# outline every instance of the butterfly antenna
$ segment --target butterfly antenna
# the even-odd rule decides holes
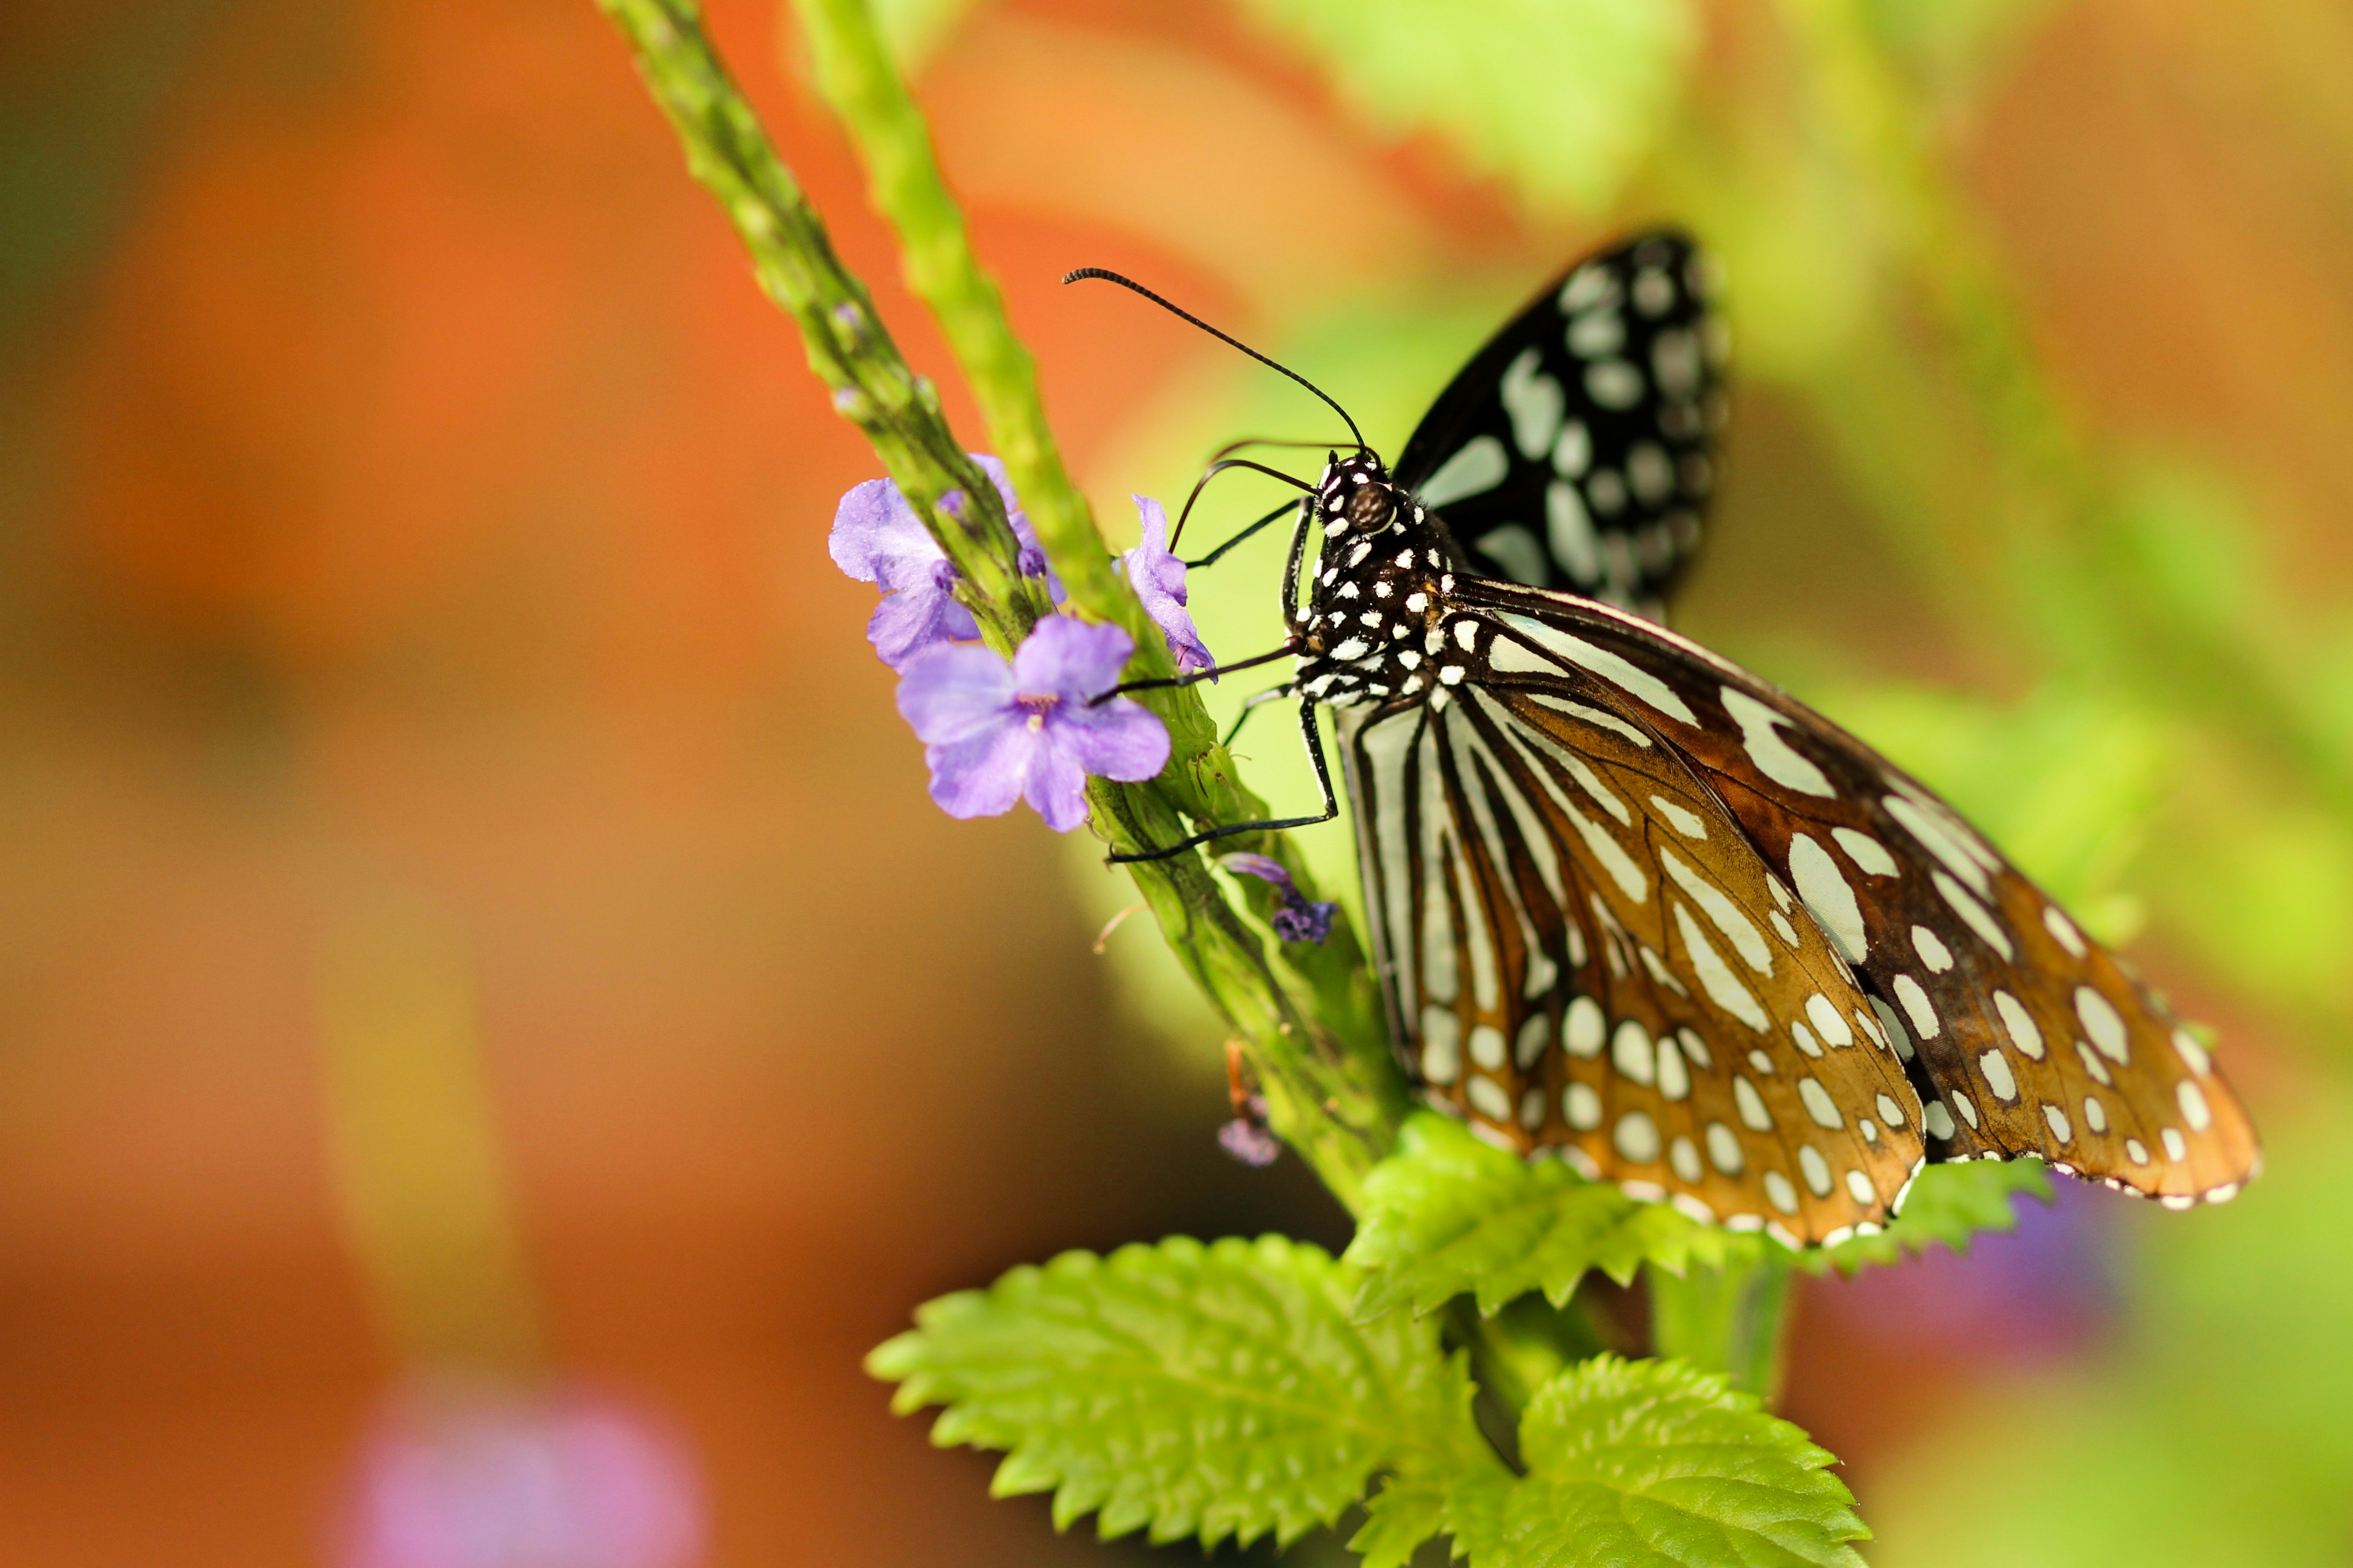
[[[1100,268],[1082,268],[1067,273],[1062,280],[1065,285],[1085,279],[1104,279],[1127,289],[1301,384],[1338,414],[1347,426],[1359,451],[1371,451],[1353,419],[1336,401],[1303,376],[1124,275]]]

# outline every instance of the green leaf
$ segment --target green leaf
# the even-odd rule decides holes
[[[1889,1264],[1939,1242],[1959,1254],[1967,1252],[1970,1235],[1981,1231],[2008,1231],[2017,1223],[2012,1197],[2022,1193],[2049,1202],[2052,1194],[2050,1176],[2042,1162],[2031,1158],[2003,1162],[1980,1161],[1932,1165],[1921,1172],[1901,1214],[1879,1235],[1856,1237],[1835,1247],[1805,1256],[1817,1272],[1829,1266],[1850,1275],[1866,1264]]]
[[[1429,1313],[1461,1293],[1474,1293],[1482,1313],[1492,1313],[1523,1293],[1541,1289],[1556,1306],[1566,1302],[1587,1269],[1599,1268],[1623,1284],[1647,1261],[1678,1271],[1692,1258],[1719,1259],[1730,1237],[1663,1205],[1637,1202],[1611,1184],[1588,1182],[1558,1161],[1530,1163],[1481,1142],[1457,1121],[1426,1111],[1408,1119],[1395,1151],[1366,1180],[1366,1207],[1346,1260],[1368,1270],[1357,1312],[1371,1317],[1409,1302],[1417,1313]]]
[[[1824,1468],[1835,1460],[1795,1426],[1762,1413],[1757,1399],[1677,1362],[1626,1362],[1604,1355],[1563,1373],[1535,1397],[1522,1420],[1520,1440],[1526,1474],[1510,1485],[1473,1479],[1456,1488],[1448,1519],[1474,1568],[1720,1568],[1733,1563],[1744,1568],[1862,1568],[1849,1542],[1869,1538],[1846,1488]]]
[[[1593,216],[1609,205],[1625,177],[1658,138],[1679,97],[1684,66],[1699,38],[1698,20],[1688,0],[1453,0],[1443,5],[1422,0],[1250,0],[1245,8],[1322,65],[1344,97],[1371,123],[1398,134],[1430,130],[1451,143],[1481,173],[1503,176],[1536,205]]]
[[[1366,1522],[1348,1542],[1349,1548],[1364,1558],[1364,1568],[1405,1568],[1418,1547],[1446,1527],[1450,1489],[1443,1476],[1391,1477],[1366,1507]],[[1488,1466],[1495,1475],[1507,1475],[1498,1464]]]
[[[1058,1529],[1093,1510],[1105,1539],[1145,1528],[1155,1543],[1198,1534],[1206,1546],[1233,1536],[1245,1544],[1271,1531],[1284,1543],[1355,1503],[1377,1469],[1444,1472],[1473,1461],[1481,1442],[1468,1413],[1472,1388],[1463,1361],[1441,1353],[1435,1326],[1402,1312],[1360,1324],[1350,1316],[1356,1275],[1315,1247],[1271,1237],[1204,1245],[1187,1237],[1125,1247],[1107,1258],[1079,1252],[1010,1271],[988,1289],[945,1296],[918,1310],[918,1326],[871,1352],[869,1372],[897,1383],[896,1411],[944,1404],[932,1440],[1008,1451],[992,1489],[997,1496],[1052,1489]],[[1402,1502],[1376,1515],[1377,1541],[1395,1543],[1413,1527]]]

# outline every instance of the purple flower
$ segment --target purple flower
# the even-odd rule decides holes
[[[1310,901],[1298,890],[1289,871],[1268,857],[1249,853],[1233,853],[1219,857],[1219,863],[1230,872],[1256,877],[1275,886],[1275,908],[1268,922],[1282,941],[1322,942],[1328,935],[1339,905],[1335,901]]]
[[[1186,563],[1168,551],[1166,543],[1167,522],[1161,504],[1148,497],[1134,495],[1144,527],[1141,543],[1117,558],[1115,569],[1124,573],[1148,615],[1163,632],[1179,674],[1214,668],[1215,659],[1201,639],[1187,607]]]
[[[901,670],[916,654],[944,643],[976,640],[980,633],[969,611],[952,596],[959,575],[893,481],[884,479],[862,482],[847,492],[839,504],[829,540],[829,552],[838,566],[855,580],[876,583],[885,596],[869,622],[868,637],[885,664]],[[1047,567],[1045,556],[997,459],[977,453],[971,456],[996,484],[1019,545],[1019,568],[1026,576],[1046,576],[1051,599],[1058,604],[1065,597],[1062,584]],[[965,499],[961,491],[951,491],[940,504],[952,516],[961,516]]]
[[[932,796],[950,816],[960,818],[1001,815],[1025,798],[1054,831],[1068,832],[1086,819],[1085,781],[1089,773],[1129,783],[1149,780],[1165,766],[1171,744],[1159,719],[1124,696],[1096,706],[1090,700],[1115,686],[1134,643],[1121,628],[1054,616],[1040,620],[1009,662],[981,644],[953,644],[931,648],[904,666],[898,693],[898,708],[927,746]]]
[[[1237,1117],[1220,1125],[1218,1135],[1219,1144],[1229,1155],[1242,1164],[1253,1167],[1263,1167],[1271,1163],[1280,1156],[1282,1145],[1262,1121],[1245,1117]]]
[[[701,1480],[681,1438],[664,1424],[600,1396],[573,1389],[546,1390],[419,1383],[398,1391],[380,1415],[359,1458],[342,1560],[347,1568],[687,1568],[702,1560],[706,1533]]]

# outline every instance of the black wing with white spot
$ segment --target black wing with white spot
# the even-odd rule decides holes
[[[1394,478],[1442,515],[1474,572],[1597,597],[1653,617],[1698,545],[1714,477],[1715,435],[1723,421],[1724,323],[1711,305],[1710,263],[1685,235],[1658,229],[1589,258],[1553,285],[1477,354],[1435,403],[1403,450]]]
[[[2206,1048],[2120,960],[2089,937],[1942,801],[1855,738],[1789,697],[1675,635],[1603,606],[1483,580],[1461,580],[1460,602],[1495,614],[1541,656],[1526,663],[1546,674],[1572,669],[1615,693],[1617,710],[1684,760],[1767,864],[1781,875],[1871,997],[1883,1028],[1914,1069],[1934,1159],[2040,1155],[2058,1168],[2179,1206],[2228,1200],[2261,1165],[2253,1126]],[[1501,643],[1487,679],[1515,679]]]

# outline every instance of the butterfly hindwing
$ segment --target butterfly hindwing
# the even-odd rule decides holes
[[[1662,229],[1640,235],[1575,267],[1489,342],[1440,396],[1403,449],[1395,479],[1439,511],[1467,554],[1466,568],[1518,582],[1583,594],[1653,616],[1698,543],[1705,503],[1714,483],[1715,437],[1724,416],[1719,380],[1725,347],[1706,258],[1680,232]]]
[[[1920,1102],[1851,974],[1706,786],[1673,753],[1599,704],[1561,691],[1454,689],[1447,700],[1345,712],[1344,756],[1360,822],[1367,904],[1390,1005],[1426,1098],[1466,1119],[1485,1138],[1525,1153],[1558,1151],[1586,1173],[1736,1228],[1768,1228],[1793,1245],[1832,1240],[1885,1222],[1923,1158]]]
[[[1765,861],[1781,875],[1873,997],[1878,1017],[1923,1084],[1932,1158],[2040,1156],[2063,1169],[2179,1205],[2231,1197],[2261,1163],[2252,1123],[2204,1047],[2129,971],[1926,788],[1811,710],[1697,647],[1633,618],[1568,598],[1466,580],[1463,597],[1505,618],[1536,657],[1504,658],[1596,683],[1690,765]]]

